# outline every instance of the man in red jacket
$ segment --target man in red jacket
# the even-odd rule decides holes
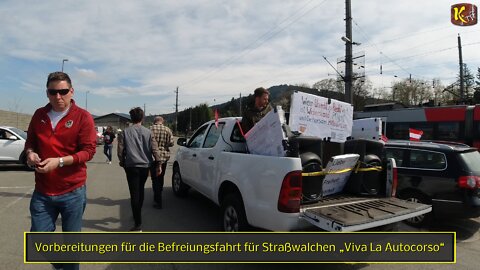
[[[25,144],[28,166],[35,166],[35,187],[30,204],[31,220],[31,231],[55,231],[55,223],[60,213],[62,219],[62,231],[66,232],[75,231],[81,231],[83,214],[86,204],[86,162],[92,159],[96,150],[96,134],[92,116],[86,111],[78,107],[73,100],[74,90],[69,76],[62,72],[55,72],[48,75],[46,93],[50,103],[36,110],[31,120],[28,130],[27,140]],[[79,269],[78,264],[67,264],[61,265],[53,264],[56,269]]]

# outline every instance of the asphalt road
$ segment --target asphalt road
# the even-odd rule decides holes
[[[457,261],[456,265],[448,264],[294,264],[82,264],[81,269],[106,269],[110,270],[131,269],[254,269],[262,270],[269,269],[381,269],[388,268],[392,270],[425,269],[478,269],[480,250],[480,218],[475,219],[444,221],[435,223],[434,227],[423,230],[442,231],[457,231]],[[102,146],[98,146],[94,160],[88,163],[88,172],[87,193],[88,201],[84,219],[83,231],[115,232],[128,230],[133,224],[129,200],[129,193],[125,175],[123,169],[119,166],[115,155],[113,165],[106,164]],[[0,170],[0,233],[2,241],[0,247],[0,269],[51,269],[49,264],[24,264],[23,238],[25,231],[29,231],[30,226],[29,202],[34,186],[33,173],[24,170],[20,167],[1,165]],[[221,231],[221,218],[219,209],[212,203],[197,193],[191,191],[188,197],[180,199],[173,196],[171,189],[171,176],[172,168],[170,163],[165,176],[166,182],[164,193],[164,209],[158,210],[152,207],[153,197],[150,179],[147,183],[145,200],[143,210],[143,231]],[[398,229],[404,231],[416,231],[418,230],[400,223]]]

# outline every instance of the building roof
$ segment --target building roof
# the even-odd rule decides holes
[[[126,120],[132,121],[131,120],[130,116],[129,114],[121,113],[111,113],[104,115],[95,117],[94,120],[95,120],[107,117],[112,115],[117,116]]]

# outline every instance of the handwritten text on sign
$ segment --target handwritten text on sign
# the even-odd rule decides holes
[[[328,98],[313,95],[299,92],[295,92],[292,96],[289,123],[290,128],[294,131],[298,131],[308,136],[313,136],[323,138],[330,138],[334,142],[344,142],[347,137],[351,136],[353,116],[353,106],[347,103],[332,99],[328,103]]]

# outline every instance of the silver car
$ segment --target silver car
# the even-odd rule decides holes
[[[26,141],[27,135],[24,131],[14,127],[0,126],[0,163],[13,163],[26,164],[26,157],[24,151],[24,146]]]

